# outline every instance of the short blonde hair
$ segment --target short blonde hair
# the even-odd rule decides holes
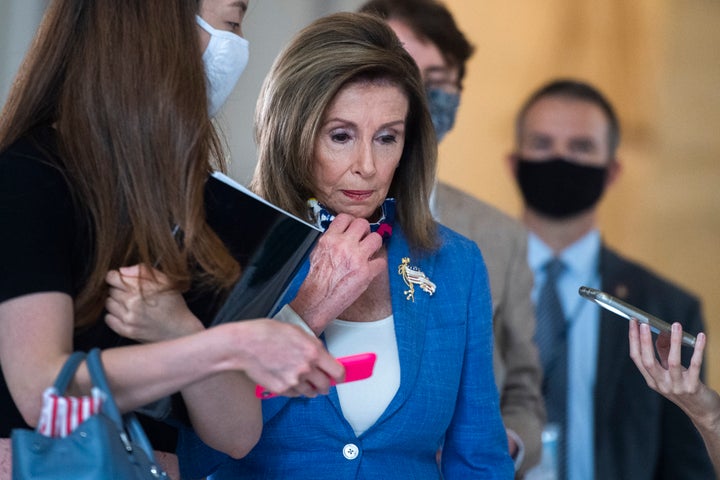
[[[372,15],[355,13],[338,13],[321,18],[299,32],[276,60],[264,82],[257,105],[255,119],[255,134],[259,156],[252,187],[257,193],[283,208],[303,218],[308,216],[306,201],[313,193],[311,189],[315,141],[326,110],[343,87],[356,82],[388,82],[399,87],[406,94],[409,106],[404,149],[388,195],[397,199],[397,219],[413,249],[429,251],[437,246],[436,226],[429,209],[429,196],[434,185],[437,156],[436,138],[426,102],[425,93],[418,68],[390,28],[380,19]]]

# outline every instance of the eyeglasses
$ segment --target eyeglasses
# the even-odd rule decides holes
[[[424,86],[426,90],[437,89],[450,93],[459,93],[461,89],[457,77],[457,71],[445,68],[434,68],[425,71],[423,76],[424,78]]]

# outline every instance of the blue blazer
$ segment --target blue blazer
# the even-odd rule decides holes
[[[441,243],[439,250],[423,258],[411,252],[401,229],[396,225],[388,247],[388,263],[392,304],[401,370],[400,386],[394,398],[376,423],[358,437],[343,416],[336,390],[332,388],[329,395],[315,398],[275,398],[263,401],[264,430],[259,443],[245,458],[236,461],[221,455],[211,455],[184,431],[178,452],[185,473],[192,477],[205,475],[214,470],[213,479],[385,479],[389,478],[440,479],[441,474],[436,462],[436,450],[443,445],[442,476],[445,480],[466,478],[509,479],[513,478],[513,465],[507,451],[507,439],[501,419],[492,366],[492,325],[491,300],[486,269],[480,252],[475,243],[440,225],[439,232]],[[407,287],[398,271],[404,257],[410,257],[410,266],[419,268],[438,287],[432,297],[415,285],[414,301],[405,298]],[[306,265],[289,290],[286,299],[293,299],[310,266]]]

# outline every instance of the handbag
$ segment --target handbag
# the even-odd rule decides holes
[[[78,351],[71,355],[61,370],[54,385],[60,395],[65,392],[81,361],[85,358],[93,385],[101,390],[105,396],[99,412],[89,417],[65,437],[53,438],[44,435],[37,430],[18,429],[12,430],[12,480],[33,479],[37,480],[50,479],[101,480],[120,479],[126,480],[139,479],[168,479],[167,475],[157,464],[150,443],[134,413],[120,414],[109,387],[100,358],[100,349],[93,349],[86,355]]]

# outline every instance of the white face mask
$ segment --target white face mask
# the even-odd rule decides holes
[[[211,117],[216,115],[234,88],[239,78],[247,65],[249,57],[249,41],[231,32],[215,29],[199,16],[195,15],[198,25],[210,34],[210,40],[203,54],[203,59],[207,80],[208,109]]]

